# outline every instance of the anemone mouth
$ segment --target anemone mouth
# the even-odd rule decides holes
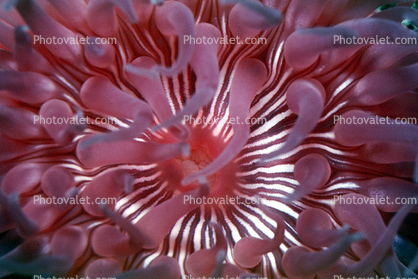
[[[180,158],[181,159],[176,159],[177,163],[180,164],[184,178],[205,168],[209,163],[213,161],[213,156],[211,156],[209,151],[207,147],[203,145],[196,146],[192,147],[191,146],[190,155],[188,158],[184,159]],[[212,175],[206,178],[209,185],[213,187],[217,180],[216,174],[212,174]]]

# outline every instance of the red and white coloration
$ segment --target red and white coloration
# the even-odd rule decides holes
[[[418,211],[415,204],[342,204],[343,200],[368,200],[372,198],[403,199],[418,197],[418,125],[396,123],[396,118],[417,119],[418,90],[417,32],[401,24],[406,20],[416,25],[418,14],[410,1],[397,0],[397,6],[382,11],[377,8],[389,1],[324,0],[191,0],[173,1],[114,0],[0,0],[0,276],[37,275],[178,279],[182,276],[205,277],[328,278],[334,276],[411,276],[415,266],[405,267],[392,251],[391,244],[408,213]],[[342,41],[377,37],[390,40],[381,44],[346,44]],[[415,39],[415,44],[391,44],[396,38]],[[65,43],[49,44],[53,37]]]

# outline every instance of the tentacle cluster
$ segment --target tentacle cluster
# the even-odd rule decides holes
[[[418,14],[409,1],[397,1],[397,6],[383,11],[376,9],[388,1],[323,0],[159,1],[103,0],[14,0],[0,2],[0,234],[0,277],[16,274],[84,275],[92,277],[141,278],[179,278],[183,275],[202,277],[330,278],[334,276],[409,275],[416,271],[417,256],[407,267],[398,260],[390,245],[407,214],[417,210],[418,185],[418,123],[399,123],[399,118],[417,120],[418,50],[416,26]],[[55,37],[67,42],[59,45],[37,40]],[[366,201],[381,198],[390,202],[375,204]],[[369,43],[377,37],[387,39],[386,43]],[[112,37],[117,40],[103,45],[103,37]],[[411,200],[407,206],[394,202],[399,200]],[[82,38],[88,43],[67,43]],[[395,213],[388,222],[384,213]],[[346,43],[362,38],[361,43]],[[397,39],[410,41],[400,45]]]

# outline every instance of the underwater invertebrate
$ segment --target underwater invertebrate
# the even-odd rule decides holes
[[[182,275],[203,276],[244,276],[251,273],[270,278],[329,278],[333,275],[406,275],[414,269],[403,267],[391,250],[390,244],[408,211],[417,211],[416,204],[354,204],[372,198],[417,198],[418,127],[416,123],[401,123],[397,120],[417,118],[417,32],[401,24],[407,19],[413,26],[418,14],[408,1],[398,1],[398,6],[383,11],[377,10],[385,1],[285,1],[166,1],[162,2],[97,0],[57,1],[16,0],[1,1],[0,24],[0,130],[1,152],[0,219],[2,255],[0,259],[1,276],[12,274],[75,274],[124,278],[178,278]],[[384,221],[385,212],[395,213],[389,223]],[[384,43],[370,43],[375,38],[384,38]],[[109,36],[113,43],[101,43]],[[70,13],[81,15],[75,20]]]

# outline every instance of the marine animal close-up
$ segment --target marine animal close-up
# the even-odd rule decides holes
[[[418,266],[418,123],[418,2],[402,0],[100,0],[0,0],[0,278],[40,278],[57,277],[139,279],[255,278],[276,279],[417,278]]]

